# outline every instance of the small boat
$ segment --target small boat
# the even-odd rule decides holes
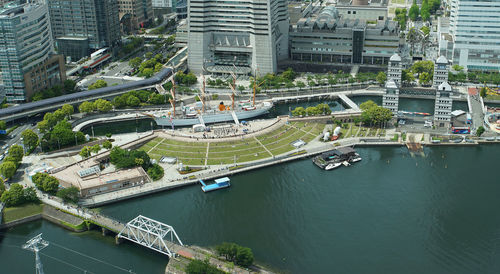
[[[216,190],[229,187],[230,185],[230,179],[227,177],[223,177],[225,178],[216,179],[214,184],[212,184],[206,185],[203,180],[200,179],[199,181],[202,185],[202,187],[201,187],[203,192],[207,192]]]
[[[325,168],[325,170],[331,170],[336,168],[342,165],[342,163],[332,163],[328,164]]]
[[[345,167],[352,165],[347,161],[345,161],[341,163],[345,166],[347,166]]]
[[[358,157],[353,158],[350,162],[353,163],[357,162],[362,160],[362,158],[358,156]]]

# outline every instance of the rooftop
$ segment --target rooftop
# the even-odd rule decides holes
[[[401,57],[396,53],[390,57],[390,61],[401,62]]]
[[[448,64],[448,60],[445,58],[447,57],[441,56],[436,60],[437,65],[438,64]]]

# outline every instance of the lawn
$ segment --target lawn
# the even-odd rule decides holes
[[[267,149],[274,155],[282,154],[294,150],[294,148],[291,143],[301,138],[304,142],[310,142],[323,131],[324,125],[315,123],[294,122],[257,137],[245,139],[236,141],[220,142],[211,142],[209,145],[208,156],[207,160],[207,142],[186,142],[168,139],[156,138],[143,145],[140,149],[147,152],[152,158],[158,160],[163,156],[177,157],[179,161],[187,165],[203,165],[207,162],[208,165],[225,164],[234,163],[236,155],[236,161],[240,163],[252,161],[271,157]]]
[[[5,208],[3,212],[3,222],[6,223],[41,213],[43,209],[43,205],[41,204],[25,204],[25,205],[18,207],[13,207]]]

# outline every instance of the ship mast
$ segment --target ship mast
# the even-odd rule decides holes
[[[232,103],[231,110],[234,110],[235,100],[234,102],[235,96],[236,80],[236,76],[233,71],[232,73],[231,71],[231,75],[233,79],[232,84],[228,85],[231,87],[232,92],[231,97]]]
[[[257,84],[257,77],[255,77],[254,81],[253,90],[253,94],[252,105],[255,106],[256,93],[256,89],[262,85],[266,80],[263,80],[261,83]]]
[[[174,118],[176,114],[175,111],[175,88],[176,86],[174,78],[172,78],[171,83],[172,81],[173,86],[172,84],[172,89],[170,90],[172,95],[172,99],[169,100],[172,106],[173,110],[173,116]]]
[[[205,113],[205,92],[206,84],[205,77],[202,73],[202,82],[203,80],[202,87],[202,97],[201,95],[200,100],[202,103],[202,113]]]

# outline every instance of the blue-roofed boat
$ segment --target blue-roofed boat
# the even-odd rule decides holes
[[[222,178],[216,179],[214,184],[211,184],[207,185],[204,181],[200,179],[199,181],[202,185],[201,189],[202,187],[203,192],[207,192],[216,190],[229,187],[230,185],[230,180],[228,177],[224,177]]]

